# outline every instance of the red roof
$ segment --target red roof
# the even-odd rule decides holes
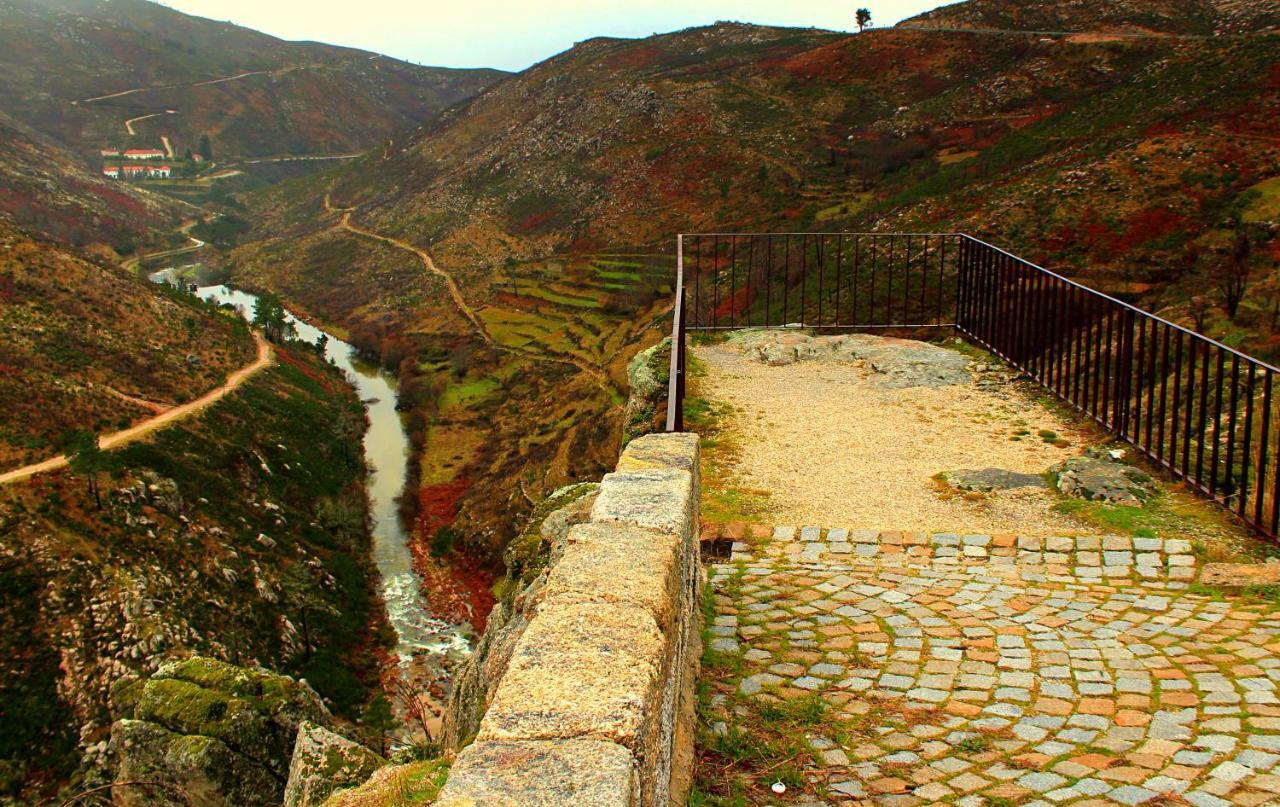
[[[158,155],[163,156],[164,152],[158,149],[129,149],[124,152],[125,155]]]

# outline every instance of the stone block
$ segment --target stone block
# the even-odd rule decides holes
[[[667,644],[649,612],[639,605],[588,603],[546,603],[521,637],[479,730],[478,740],[517,740],[596,736],[636,749],[645,743],[657,701]]]
[[[693,529],[697,511],[697,495],[693,477],[689,472],[669,469],[648,469],[607,474],[602,481],[597,499],[592,508],[591,521],[599,523],[628,524],[670,533],[687,534]]]
[[[673,624],[680,601],[682,539],[678,535],[651,531],[625,525],[588,523],[570,528],[563,556],[552,569],[542,593],[545,602],[572,603],[626,603],[640,606],[648,610],[657,625],[665,632]]]
[[[629,807],[633,788],[635,761],[627,748],[609,741],[591,738],[576,738],[554,741],[477,741],[462,751],[451,769],[448,781],[435,801],[437,807],[581,807]]]
[[[699,461],[699,437],[694,433],[655,433],[642,436],[630,442],[622,453],[615,470],[621,472],[657,469],[682,470],[696,475]]]

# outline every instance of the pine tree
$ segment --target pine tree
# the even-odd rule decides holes
[[[68,463],[73,472],[86,478],[89,491],[94,498],[96,509],[101,510],[102,506],[99,481],[99,474],[112,470],[113,458],[100,448],[98,435],[86,430],[76,430],[67,435],[63,442],[64,451],[68,459]]]
[[[856,13],[856,21],[860,32],[864,30],[866,26],[870,24],[872,17],[870,10],[866,8],[859,8]]]

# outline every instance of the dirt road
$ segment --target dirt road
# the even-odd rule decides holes
[[[539,361],[557,363],[573,366],[595,379],[602,387],[611,388],[612,383],[607,374],[600,368],[577,359],[562,358],[502,344],[495,341],[475,311],[467,302],[453,276],[448,272],[437,267],[430,255],[424,250],[404,241],[369,230],[350,222],[355,208],[338,208],[332,204],[330,193],[325,193],[324,206],[327,211],[342,214],[341,227],[357,235],[386,243],[416,255],[428,271],[444,279],[455,308],[468,320],[479,337],[488,344],[498,349]]]
[[[225,383],[197,399],[175,407],[132,427],[100,437],[100,446],[106,451],[138,440],[177,421],[184,419],[200,412],[238,388],[247,380],[274,362],[274,349],[258,332],[253,333],[257,347],[257,356],[253,362],[232,373]],[[0,474],[0,484],[7,484],[66,467],[68,463],[66,456],[60,455],[44,461],[19,468]]]

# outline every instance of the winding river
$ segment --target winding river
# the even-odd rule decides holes
[[[431,617],[423,596],[406,535],[398,517],[396,498],[404,488],[410,445],[401,415],[396,409],[397,378],[380,367],[360,359],[353,346],[286,312],[298,339],[314,343],[323,335],[327,337],[326,358],[345,372],[367,410],[369,426],[362,443],[369,472],[367,483],[373,529],[373,556],[381,578],[383,596],[390,621],[399,636],[396,652],[404,681],[419,681],[424,674],[435,678],[455,660],[469,652],[469,628]],[[246,319],[251,319],[257,296],[225,285],[199,286],[194,293],[203,299],[234,306]],[[177,267],[171,267],[150,274],[152,281],[178,284]]]

